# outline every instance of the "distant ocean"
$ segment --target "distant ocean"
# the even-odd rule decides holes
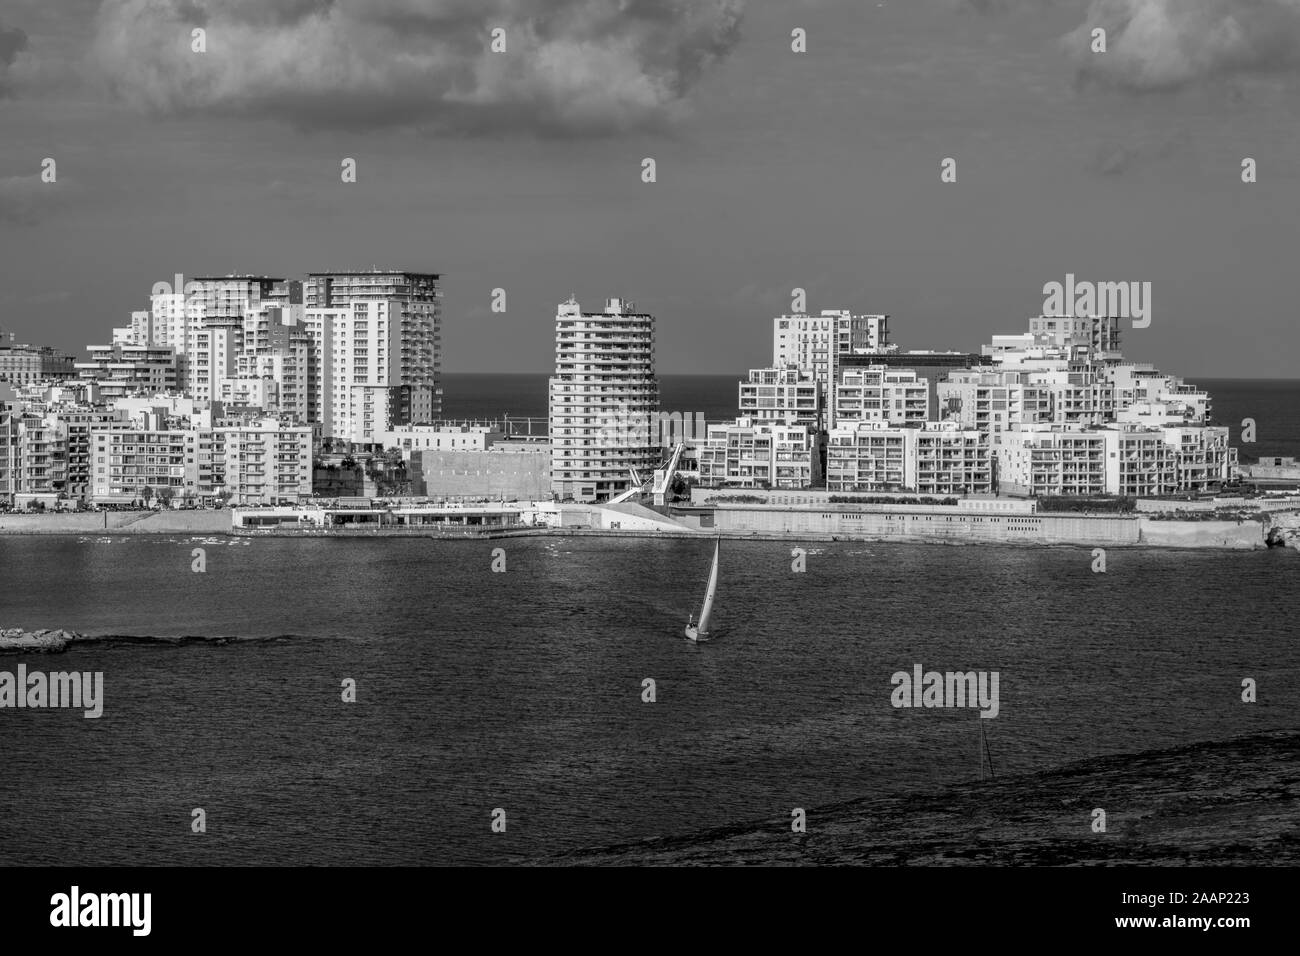
[[[498,419],[504,416],[546,418],[548,402],[548,374],[446,374],[444,378],[443,410],[446,419]],[[666,412],[680,412],[685,416],[703,413],[707,421],[722,421],[737,417],[738,384],[744,373],[733,375],[659,375],[662,410]]]
[[[1233,444],[1239,446],[1244,456],[1300,456],[1300,380],[1236,379],[1204,379],[1188,380],[1211,393],[1212,414],[1217,423],[1230,426]],[[498,419],[504,416],[546,418],[549,382],[547,374],[448,374],[444,376],[443,417],[451,419]],[[732,375],[660,375],[661,407],[665,412],[681,412],[684,416],[702,413],[709,422],[735,419],[737,413],[737,386],[744,373]],[[1239,445],[1242,420],[1251,417],[1256,423],[1257,442],[1252,445]]]

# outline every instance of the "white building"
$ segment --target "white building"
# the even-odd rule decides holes
[[[1003,435],[1003,442],[996,451],[1000,492],[1031,496],[1056,495],[1073,496],[1120,495],[1134,498],[1213,491],[1234,475],[1237,464],[1236,450],[1230,447],[1228,428],[1220,426],[1184,425],[1150,427],[1130,424],[1116,424],[1094,429],[1067,429],[1051,425],[1037,425]]]
[[[557,498],[591,502],[615,495],[631,487],[633,469],[640,480],[648,480],[663,455],[651,433],[651,421],[659,411],[659,385],[654,373],[654,316],[635,311],[633,303],[619,298],[607,298],[604,313],[583,312],[573,296],[558,306],[556,318],[556,369],[549,386],[549,415],[552,446],[551,483]]]
[[[952,496],[970,494],[987,494],[993,490],[992,456],[987,437],[977,430],[963,428],[953,422],[928,422],[919,427],[899,427],[884,421],[844,422],[831,430],[827,450],[826,478],[828,491],[845,492],[882,491]]]
[[[821,422],[821,390],[817,381],[803,374],[796,365],[782,368],[749,369],[747,379],[739,383],[738,407],[741,416],[759,421],[774,422],[789,425],[807,425],[817,427]]]
[[[306,334],[308,366],[306,383],[308,419],[322,423],[322,435],[363,444],[378,443],[378,436],[398,425],[433,421],[441,413],[441,312],[438,274],[377,271],[370,272],[310,274],[304,289],[303,328]]]
[[[897,369],[884,366],[870,366],[866,368],[844,369],[835,386],[833,424],[837,425],[860,421],[882,421],[899,425],[924,423],[931,418],[929,382],[910,369]]]
[[[193,397],[202,400],[220,399],[221,383],[235,372],[236,350],[231,339],[231,331],[227,329],[205,328],[194,332],[191,349],[185,364],[185,391]]]
[[[798,425],[740,417],[733,423],[709,425],[707,440],[698,446],[697,454],[700,484],[712,487],[771,488],[801,489],[808,487],[818,475],[819,467],[814,432],[806,425]]]
[[[829,397],[831,384],[836,380],[840,347],[840,326],[843,313],[826,310],[821,316],[801,315],[782,315],[774,319],[772,367],[779,368],[793,366],[820,384],[822,397]]]
[[[402,450],[404,460],[409,460],[413,451],[486,451],[495,444],[505,441],[506,435],[504,431],[486,426],[429,424],[401,426],[384,432],[379,436],[379,442],[385,449],[394,448]]]
[[[225,493],[234,504],[292,504],[312,496],[312,438],[310,426],[289,424],[272,418],[222,423],[212,427],[168,427],[155,412],[143,412],[131,423],[91,424],[89,431],[90,458],[90,499],[100,502],[117,503],[154,497],[193,501],[209,500]]]

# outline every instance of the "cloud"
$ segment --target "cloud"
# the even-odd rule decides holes
[[[157,114],[215,114],[275,119],[300,127],[367,128],[411,125],[473,134],[525,130],[546,134],[601,134],[658,124],[680,108],[689,91],[736,44],[745,0],[292,0],[274,5],[255,0],[106,0],[97,17],[93,58],[112,92],[132,105]],[[205,29],[207,53],[191,52],[191,30]],[[492,52],[489,47],[494,28],[505,30],[506,53]]]
[[[1174,91],[1204,82],[1251,74],[1295,72],[1300,66],[1300,0],[1092,0],[1085,22],[1062,40],[1077,63],[1080,83],[1098,83],[1131,92],[1145,93]],[[1098,27],[1106,29],[1107,53],[1091,53],[1091,32]]]
[[[67,184],[61,181],[57,183],[43,183],[38,173],[26,176],[0,177],[0,222],[21,225],[34,225],[40,220],[40,212],[51,207],[59,201]]]
[[[1070,0],[947,0],[948,5],[960,11],[971,11],[985,15],[1000,15],[1008,13],[1028,13],[1035,12]]]
[[[1185,129],[1163,138],[1135,139],[1123,142],[1113,142],[1100,144],[1087,168],[1101,176],[1121,176],[1138,167],[1162,163],[1168,160],[1187,157],[1193,148],[1193,139]]]
[[[0,23],[0,98],[9,95],[13,89],[9,74],[12,66],[19,53],[27,48],[28,42],[27,34],[20,29],[6,27]]]

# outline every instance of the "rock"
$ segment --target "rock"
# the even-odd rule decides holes
[[[79,637],[76,633],[63,630],[40,629],[34,632],[25,632],[20,629],[0,629],[0,651],[25,651],[41,653],[53,653],[65,651],[67,646]]]

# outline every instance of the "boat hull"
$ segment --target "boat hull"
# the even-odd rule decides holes
[[[692,625],[688,625],[685,629],[685,636],[690,640],[696,642],[703,642],[708,640],[708,632],[700,633],[699,629]]]

